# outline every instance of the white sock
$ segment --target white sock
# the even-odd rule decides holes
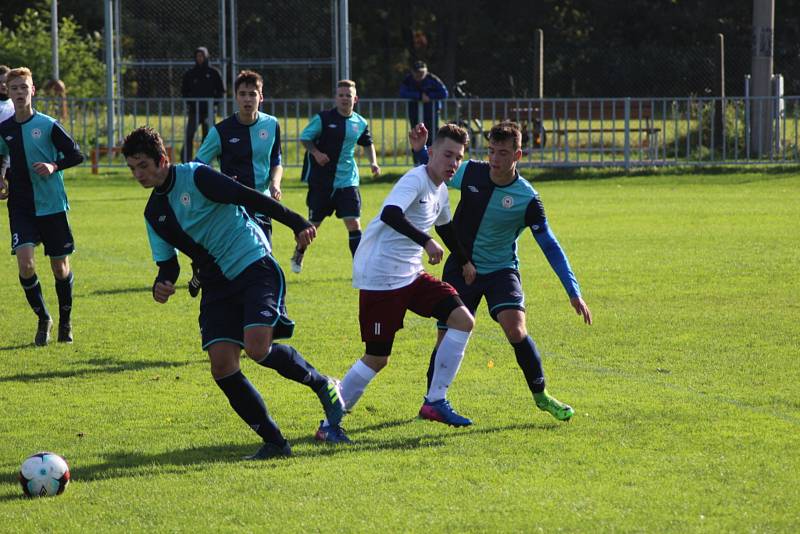
[[[359,359],[353,365],[341,381],[341,390],[346,410],[352,410],[355,405],[361,397],[370,381],[375,377],[377,373]]]
[[[434,402],[446,398],[446,394],[458,371],[471,333],[449,328],[437,350],[435,359],[434,370],[430,388],[426,397],[429,402]]]

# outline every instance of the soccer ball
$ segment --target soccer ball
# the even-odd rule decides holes
[[[27,497],[39,497],[59,495],[64,491],[70,479],[69,467],[63,457],[51,452],[39,452],[27,458],[22,464],[18,477],[24,493]]]

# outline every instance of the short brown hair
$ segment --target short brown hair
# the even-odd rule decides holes
[[[159,133],[152,128],[145,126],[133,130],[124,140],[122,147],[122,153],[126,158],[140,154],[150,157],[158,164],[166,155],[166,150],[162,139]]]
[[[457,125],[449,122],[438,129],[434,143],[438,142],[445,139],[451,139],[465,147],[469,142],[469,135],[466,129]]]
[[[9,83],[14,78],[18,78],[27,77],[32,79],[32,73],[29,68],[25,67],[20,67],[9,70],[6,77],[6,82]]]
[[[489,142],[504,142],[510,139],[513,140],[513,146],[514,150],[520,149],[522,145],[522,137],[521,128],[519,124],[510,120],[506,120],[492,127],[488,135]]]
[[[264,85],[262,76],[258,73],[254,71],[250,70],[243,70],[236,77],[234,85],[234,89],[238,92],[240,85],[245,84],[259,86],[263,89],[263,85]]]
[[[344,80],[339,80],[337,83],[337,88],[345,87],[350,88],[354,88],[356,87],[356,83],[352,80],[346,79],[342,79]]]

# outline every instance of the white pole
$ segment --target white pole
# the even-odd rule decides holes
[[[109,162],[113,157],[112,149],[115,144],[114,124],[115,120],[114,105],[114,56],[113,23],[113,4],[114,0],[104,0],[105,36],[106,76],[107,134],[107,143]]]
[[[58,0],[51,0],[51,36],[52,58],[52,76],[53,80],[60,80],[59,63],[59,53],[58,46],[59,42],[58,31]]]
[[[752,144],[758,157],[765,155],[772,145],[771,140],[771,103],[768,98],[771,94],[771,84],[773,69],[774,20],[775,6],[774,0],[753,0],[753,7],[752,42],[753,46],[751,67],[752,81],[752,93],[751,110],[752,124],[751,128],[752,138]]]

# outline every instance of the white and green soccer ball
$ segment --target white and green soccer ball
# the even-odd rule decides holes
[[[70,479],[70,472],[67,462],[60,455],[50,452],[39,452],[28,457],[22,464],[18,476],[24,494],[28,497],[34,497],[55,496],[63,493]]]

